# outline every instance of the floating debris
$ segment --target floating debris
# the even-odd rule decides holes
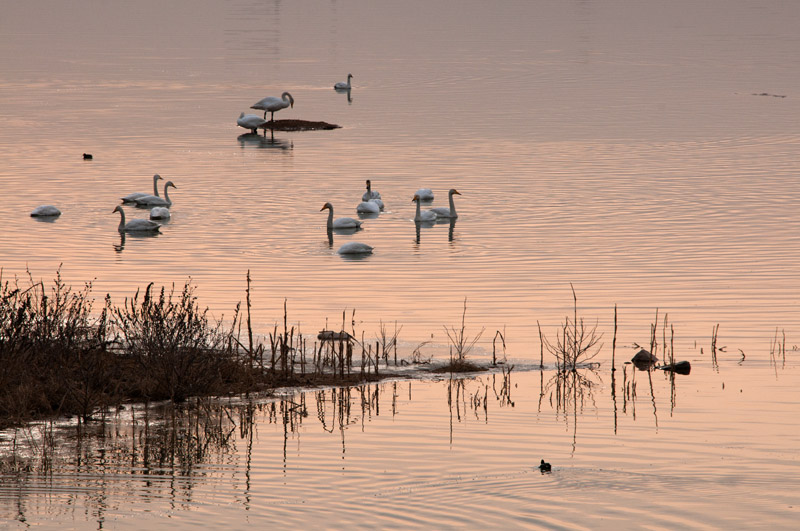
[[[299,131],[322,130],[330,130],[340,128],[342,126],[321,121],[311,121],[301,120],[288,119],[284,120],[270,121],[258,127],[263,129],[267,129],[283,131]]]

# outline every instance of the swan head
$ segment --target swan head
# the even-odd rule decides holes
[[[348,77],[348,83],[350,79],[354,77],[351,73],[348,73],[347,79]]]
[[[330,202],[328,202],[324,204],[324,206],[319,210],[322,211],[326,209],[332,210],[333,208]]]
[[[172,187],[176,189],[177,189],[176,185],[171,181],[167,181],[165,184],[165,189],[168,187]]]
[[[281,97],[281,99],[284,99],[288,97],[288,98],[290,102],[290,107],[294,108],[293,107],[294,102],[293,98],[290,93],[286,92],[284,92]]]
[[[412,202],[419,202],[420,200],[420,198],[418,194],[415,194],[412,199]]]
[[[449,191],[449,195],[463,195],[455,189],[450,189]]]
[[[122,210],[121,206],[117,205],[112,212],[112,213],[119,212],[124,213],[123,208]]]

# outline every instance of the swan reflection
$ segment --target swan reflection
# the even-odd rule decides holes
[[[135,240],[140,239],[147,239],[159,237],[160,233],[158,232],[119,232],[120,239],[119,244],[113,244],[113,247],[116,252],[121,252],[124,250],[126,243],[126,238],[130,238]]]
[[[285,151],[293,150],[293,142],[274,138],[274,131],[270,130],[268,136],[266,128],[262,134],[254,133],[245,133],[238,136],[237,139],[241,147],[251,146],[264,149],[277,149]]]
[[[340,94],[345,94],[348,104],[352,104],[351,88],[336,88],[335,91]]]

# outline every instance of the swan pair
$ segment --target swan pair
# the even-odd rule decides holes
[[[333,229],[353,229],[357,230],[361,228],[362,222],[348,217],[338,218],[334,220],[334,211],[331,203],[327,202],[319,211],[329,210],[327,225],[327,229],[329,233],[329,238],[332,238],[331,233]],[[348,255],[371,254],[374,248],[366,244],[359,242],[347,242],[338,249],[338,254]]]
[[[448,193],[449,203],[449,207],[437,207],[422,211],[420,205],[422,199],[418,193],[414,195],[412,202],[416,202],[416,214],[414,218],[414,222],[433,222],[440,218],[447,219],[456,219],[458,216],[455,206],[453,196],[456,195],[462,195],[455,189],[450,189]]]
[[[293,108],[294,100],[290,93],[284,91],[280,98],[270,97],[264,98],[253,105],[250,108],[264,111],[264,117],[265,121],[267,112],[271,113],[271,121],[274,121],[274,113],[282,109],[289,107]],[[240,116],[240,120],[244,117]]]

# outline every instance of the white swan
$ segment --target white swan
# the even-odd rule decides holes
[[[375,198],[373,198],[368,201],[374,203],[378,205],[380,210],[384,210],[385,206],[383,201],[381,199]]]
[[[421,211],[420,204],[420,196],[415,194],[411,202],[416,202],[416,213],[414,219],[415,222],[432,222],[437,220],[437,214],[433,210],[429,210]]]
[[[381,195],[380,193],[371,189],[371,182],[368,178],[366,181],[366,192],[362,196],[362,201],[368,201],[371,199],[380,199]]]
[[[56,207],[52,205],[41,205],[36,208],[31,212],[30,217],[55,217],[61,215],[61,211]]]
[[[376,203],[372,201],[364,201],[357,205],[356,212],[364,214],[380,214],[380,206]]]
[[[274,121],[274,112],[276,112],[287,107],[293,107],[294,99],[288,92],[284,92],[280,99],[275,97],[267,97],[254,104],[249,108],[260,110],[264,110],[264,119],[266,119],[266,113],[271,112],[271,121]]]
[[[172,217],[169,209],[165,207],[155,207],[150,210],[150,220],[168,220]]]
[[[170,186],[177,189],[177,188],[172,181],[167,181],[164,186],[164,198],[152,195],[139,198],[135,200],[136,205],[140,207],[150,207],[159,206],[168,207],[172,206],[172,202],[168,194],[168,189]]]
[[[134,203],[136,199],[147,196],[151,194],[138,192],[129,194],[120,199],[125,203]],[[153,196],[159,197],[157,185],[157,181],[162,179],[161,175],[155,174],[153,177]]]
[[[449,218],[454,219],[458,217],[455,207],[453,196],[454,194],[461,195],[456,189],[450,189],[448,193],[449,203],[449,208],[445,207],[438,207],[430,209],[440,218]]]
[[[348,73],[347,80],[347,82],[338,82],[334,85],[334,89],[339,90],[350,90],[351,88],[351,82],[352,74]]]
[[[361,228],[362,222],[349,217],[345,217],[334,219],[334,211],[331,203],[327,201],[320,211],[328,209],[329,213],[327,221],[327,230],[338,229],[356,229]]]
[[[434,201],[434,194],[430,188],[422,188],[416,191],[416,195],[418,195],[421,201]]]
[[[153,221],[142,219],[134,219],[127,223],[126,222],[126,217],[124,211],[120,205],[117,205],[113,212],[119,212],[121,216],[120,223],[117,230],[121,233],[128,232],[158,232],[161,225]]]
[[[245,114],[243,111],[237,121],[237,125],[246,129],[250,129],[253,133],[257,133],[257,128],[262,126],[269,122],[254,114]]]
[[[349,242],[342,245],[338,250],[338,254],[372,254],[374,247],[358,242]]]

